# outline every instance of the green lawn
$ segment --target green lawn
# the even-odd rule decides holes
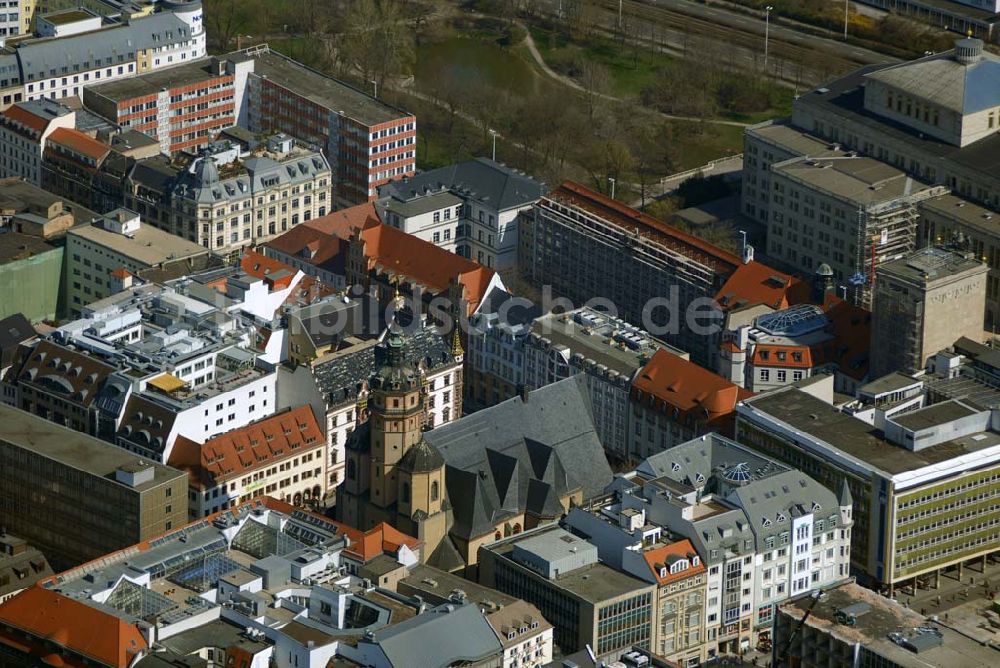
[[[743,147],[743,129],[739,127],[704,124],[682,121],[670,121],[673,131],[673,143],[676,148],[676,153],[679,157],[676,172],[699,167],[715,159],[740,153]]]
[[[636,96],[655,79],[658,70],[672,61],[669,56],[638,47],[621,45],[610,39],[597,37],[583,44],[571,41],[563,34],[533,26],[529,29],[537,47],[543,58],[552,69],[564,75],[577,76],[581,62],[587,61],[596,62],[607,68],[611,81],[611,94],[621,97]]]

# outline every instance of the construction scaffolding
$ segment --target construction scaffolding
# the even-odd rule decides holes
[[[918,203],[950,192],[943,186],[935,186],[873,205],[859,205],[857,210],[856,233],[855,274],[850,278],[854,303],[870,310],[877,268],[887,262],[901,258],[917,249]]]

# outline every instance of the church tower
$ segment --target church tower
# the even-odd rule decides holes
[[[400,332],[394,329],[388,333],[386,344],[387,360],[371,381],[368,408],[370,412],[370,466],[369,497],[372,505],[384,509],[396,503],[399,489],[397,466],[403,457],[421,438],[424,409],[421,392],[422,384],[418,370],[406,362],[404,338]]]

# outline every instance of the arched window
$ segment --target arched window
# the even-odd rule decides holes
[[[431,485],[430,500],[433,501],[437,501],[439,496],[439,485],[437,481],[433,481]]]
[[[409,483],[403,482],[401,490],[401,501],[404,503],[410,503],[410,487]]]
[[[516,534],[520,533],[522,530],[520,523],[515,523],[513,527],[513,533]]]
[[[356,462],[352,459],[347,460],[347,466],[346,477],[350,480],[356,480]]]

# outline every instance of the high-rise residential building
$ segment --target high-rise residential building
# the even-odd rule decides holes
[[[232,253],[275,237],[306,220],[324,215],[332,209],[332,174],[329,163],[320,152],[303,147],[286,135],[273,135],[265,145],[248,153],[228,143],[209,153],[194,158],[177,167],[166,155],[138,162],[128,174],[124,206],[141,214],[144,222],[222,253]]]
[[[518,231],[522,216],[547,190],[546,186],[523,173],[486,158],[473,160],[427,171],[389,183],[379,189],[378,208],[385,223],[481,264],[501,270],[512,269],[518,262]]]
[[[974,340],[983,339],[983,318],[986,300],[988,267],[970,252],[934,246],[922,249],[882,266],[877,270],[872,321],[871,370],[873,379],[894,371],[913,373],[923,370],[929,357],[948,347],[959,337],[966,336]]]
[[[0,406],[0,506],[5,526],[43,551],[57,568],[70,567],[180,527],[187,521],[187,478],[185,474],[40,417],[14,408]]]
[[[284,132],[312,145],[325,153],[335,176],[336,187],[335,196],[339,202],[351,205],[376,200],[379,187],[396,178],[412,175],[415,170],[416,142],[416,119],[412,114],[392,106],[350,85],[327,76],[274,51],[264,45],[226,56],[230,59],[253,58],[253,73],[246,78],[247,100],[238,122],[254,132]]]
[[[942,187],[929,187],[895,168],[874,159],[840,151],[830,151],[824,158],[796,157],[771,165],[771,209],[767,227],[768,257],[791,268],[801,274],[811,275],[822,262],[831,268],[836,284],[845,287],[849,299],[854,303],[870,307],[874,271],[881,264],[903,256],[917,247],[917,203],[947,191]]]
[[[919,577],[940,578],[942,570],[981,560],[994,549],[1000,530],[997,478],[1000,473],[1000,434],[995,429],[995,411],[950,399],[917,410],[892,412],[893,401],[873,419],[863,420],[840,411],[819,395],[790,387],[765,392],[738,405],[737,438],[746,445],[797,468],[825,486],[853,499],[852,563],[860,579],[869,584],[887,586],[891,591]]]

